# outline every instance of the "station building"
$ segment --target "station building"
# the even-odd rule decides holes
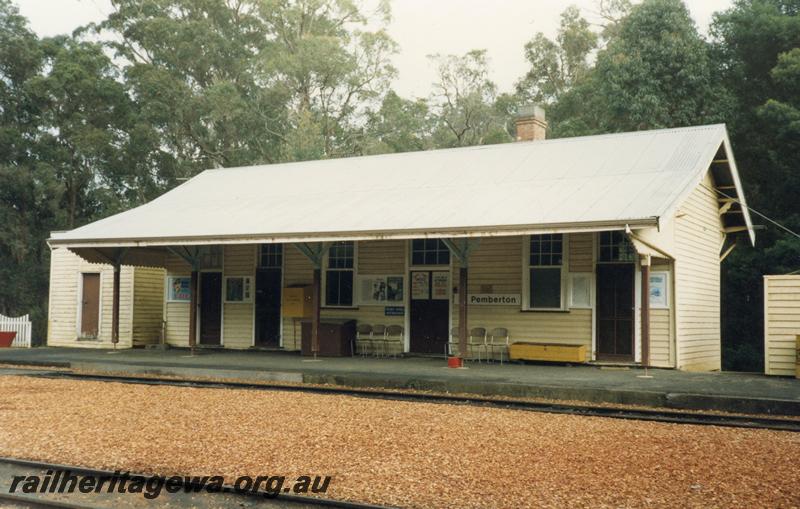
[[[174,346],[301,349],[302,316],[310,319],[314,338],[325,320],[402,326],[402,352],[443,355],[455,330],[465,343],[470,327],[507,328],[511,341],[583,346],[589,362],[625,363],[693,370],[720,370],[720,264],[738,242],[754,242],[754,234],[725,126],[714,125],[546,140],[544,112],[537,107],[524,110],[517,122],[517,143],[338,159],[208,170],[147,204],[67,232],[54,232],[48,242],[53,250],[49,345],[88,344],[76,319],[83,297],[63,298],[65,293],[82,291],[75,278],[56,275],[73,270],[59,265],[79,259],[84,274],[94,269],[120,281],[130,266],[158,272],[164,288],[159,306],[149,306],[153,318],[162,322],[160,336],[142,342],[162,341]],[[112,284],[111,341],[120,341],[119,316],[135,315],[139,300],[121,297]]]

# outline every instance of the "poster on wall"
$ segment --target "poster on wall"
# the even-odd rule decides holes
[[[425,300],[429,298],[429,272],[412,272],[411,291],[411,298],[415,300]]]
[[[592,308],[592,273],[570,273],[570,308]]]
[[[449,272],[432,272],[432,291],[431,298],[435,300],[448,300],[450,295]]]
[[[386,281],[386,298],[387,302],[396,303],[402,303],[404,298],[403,293],[404,289],[403,278],[402,276],[387,276]]]
[[[654,272],[650,274],[650,303],[651,307],[663,308],[668,307],[667,285],[668,275],[666,272]]]
[[[387,303],[402,303],[403,299],[403,276],[369,276],[359,276],[359,300],[361,305],[383,305]]]
[[[191,300],[190,279],[189,277],[169,277],[169,291],[168,300],[176,302],[187,302]]]

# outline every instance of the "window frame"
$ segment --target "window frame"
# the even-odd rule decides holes
[[[222,300],[224,304],[247,304],[253,302],[254,295],[254,278],[251,276],[243,276],[223,276],[222,287]],[[227,291],[228,285],[228,281],[235,279],[242,279],[242,300],[229,300]]]
[[[606,231],[601,231],[596,233],[596,263],[601,264],[637,264],[637,255],[635,246],[628,235],[622,230],[608,230]],[[602,240],[603,234],[607,234],[613,235],[615,233],[621,234],[623,240],[621,241],[620,246],[626,242],[630,245],[632,256],[631,260],[603,260],[603,246],[613,246],[617,244],[603,244]]]
[[[330,251],[335,243],[333,243],[327,248],[323,257],[320,281],[321,291],[321,308],[340,309],[358,309],[359,296],[358,293],[358,283],[357,279],[358,273],[358,241],[338,241],[341,242],[353,242],[353,267],[349,268],[329,268],[329,261]],[[352,283],[353,287],[352,296],[352,301],[349,305],[333,304],[328,304],[327,299],[327,275],[329,271],[344,272],[352,272]]]
[[[435,268],[448,267],[452,266],[453,258],[453,254],[441,238],[415,238],[413,239],[409,239],[408,247],[409,265],[411,267],[428,267]],[[426,241],[428,240],[434,240],[443,245],[445,249],[444,249],[448,254],[448,259],[447,263],[441,263],[429,264],[425,263],[419,264],[414,264],[414,241]],[[423,250],[423,254],[429,250]]]
[[[205,245],[200,247],[198,254],[198,263],[200,270],[213,272],[222,271],[224,267],[224,245],[218,245]]]
[[[530,273],[531,269],[538,268],[548,268],[553,269],[559,266],[553,265],[530,265],[530,252],[531,239],[538,234],[531,234],[523,236],[522,257],[522,276],[523,280],[522,303],[521,310],[535,312],[569,312],[569,292],[568,288],[569,284],[569,234],[565,233],[561,233],[562,239],[562,252],[560,282],[560,307],[532,307],[530,300],[531,282]]]
[[[256,267],[259,269],[283,269],[285,252],[284,244],[280,243],[271,243],[267,244],[259,244],[257,254],[257,263]],[[272,253],[266,255],[270,258],[277,257],[281,262],[277,265],[264,265],[263,263],[265,254],[264,252],[266,247],[268,249],[276,246],[279,250],[278,254]]]

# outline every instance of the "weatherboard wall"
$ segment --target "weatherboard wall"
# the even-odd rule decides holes
[[[591,306],[583,308],[566,306],[562,311],[523,311],[519,305],[470,305],[468,309],[469,327],[484,327],[489,330],[499,326],[509,329],[511,341],[533,341],[585,345],[591,359],[595,358],[594,328],[596,297],[593,289]],[[524,292],[523,249],[527,236],[482,238],[470,261],[469,294],[520,294]],[[408,273],[415,268],[409,265],[410,242],[402,240],[358,242],[356,253],[356,278],[360,275],[405,275],[405,309],[408,310]],[[254,304],[250,303],[223,303],[222,345],[226,348],[241,349],[253,346],[254,324]],[[651,362],[654,366],[675,367],[675,350],[674,303],[665,309],[651,309]],[[322,306],[321,318],[352,318],[361,323],[402,326],[408,331],[408,316],[386,316],[383,306],[355,304],[350,307],[338,308]],[[567,273],[589,273],[594,288],[596,233],[568,234]],[[235,245],[224,248],[222,276],[255,276],[258,248],[254,245]],[[313,270],[311,262],[291,244],[283,246],[283,287],[312,284]],[[188,346],[189,305],[185,302],[165,302],[166,342],[176,346]],[[284,317],[281,324],[281,346],[287,350],[300,350],[301,319]],[[437,270],[450,271],[452,291],[450,309],[450,327],[458,327],[458,263],[454,258],[450,265]],[[178,257],[170,256],[167,261],[167,275],[190,276],[190,266]],[[653,270],[668,271],[672,281],[672,266],[665,261],[655,261]],[[565,299],[569,299],[569,276],[565,280]]]
[[[800,335],[800,275],[771,275],[764,277],[764,342],[765,374],[772,375],[795,376],[798,361],[797,356],[798,346],[795,339]]]
[[[60,346],[98,348],[112,348],[113,267],[108,264],[91,264],[65,248],[56,248],[51,251],[48,333],[47,344],[51,346]],[[163,270],[154,268],[136,268],[122,265],[120,275],[120,311],[118,348],[128,348],[134,345],[156,342],[160,337],[163,300]],[[81,338],[79,333],[82,279],[84,273],[96,273],[100,275],[100,293],[98,331],[98,338]]]
[[[719,370],[721,366],[720,265],[719,255],[723,239],[723,227],[719,212],[719,205],[711,177],[709,173],[696,187],[678,210],[675,219],[675,269],[677,345],[677,368],[695,371]]]

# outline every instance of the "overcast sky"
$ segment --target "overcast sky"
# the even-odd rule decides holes
[[[491,75],[502,91],[511,91],[514,82],[527,70],[522,47],[537,31],[553,37],[557,29],[560,14],[568,5],[577,5],[590,21],[596,21],[598,0],[393,0],[393,17],[389,31],[400,47],[400,54],[395,57],[395,64],[401,74],[393,87],[403,96],[427,96],[435,74],[426,56],[435,53],[462,54],[472,49],[487,49],[490,59]],[[111,11],[109,0],[14,0],[35,31],[42,36],[47,36],[70,32],[78,26],[101,19]],[[704,33],[714,12],[730,7],[732,0],[685,0],[698,26]]]

